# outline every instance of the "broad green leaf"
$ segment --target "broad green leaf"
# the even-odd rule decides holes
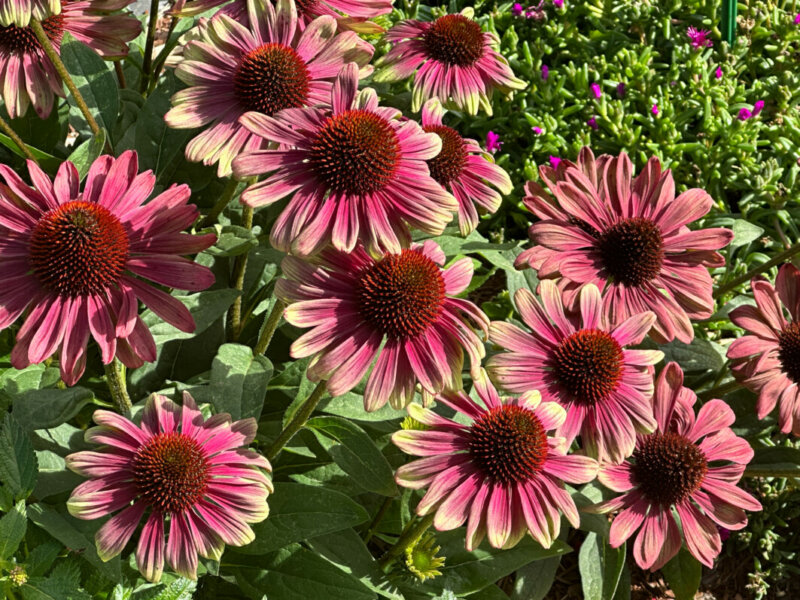
[[[236,550],[239,554],[264,554],[281,548],[289,544],[355,526],[368,520],[368,515],[363,508],[345,495],[320,487],[315,487],[294,483],[275,483],[275,493],[269,497],[270,513],[269,518],[252,526],[256,536],[253,542]]]
[[[744,219],[736,219],[731,228],[734,234],[734,238],[730,244],[731,249],[746,245],[760,238],[764,233],[764,229]]]
[[[251,347],[237,344],[225,344],[220,347],[212,364],[210,385],[212,402],[217,412],[230,414],[234,420],[252,417],[256,419],[260,417],[265,400],[267,388],[273,370],[272,363],[264,356],[254,356]]]
[[[769,447],[756,449],[753,458],[748,465],[745,471],[745,475],[751,477],[800,477],[800,449],[788,447]]]
[[[51,171],[56,170],[60,163],[59,159],[26,143],[26,145],[31,153],[37,160],[42,167]],[[26,158],[24,154],[17,146],[11,138],[4,134],[0,133],[0,144],[6,147],[19,157]]]
[[[222,565],[232,572],[243,592],[256,600],[260,600],[265,597],[278,600],[305,600],[314,599],[337,600],[374,600],[375,594],[355,577],[344,572],[324,559],[296,544],[287,547],[266,556],[250,556],[228,552],[223,556]]]
[[[66,468],[65,460],[61,455],[49,450],[37,451],[35,452],[38,464],[38,477],[34,492],[35,497],[39,500],[58,494],[70,491],[86,479]]]
[[[27,497],[35,486],[37,475],[37,463],[32,444],[30,439],[13,415],[7,414],[0,428],[0,480],[16,498],[21,499]]]
[[[81,144],[72,152],[68,158],[75,166],[82,181],[85,178],[92,164],[104,151],[107,137],[107,133],[105,129],[101,129],[100,134],[88,139]]]
[[[91,596],[80,588],[80,568],[76,562],[68,560],[60,563],[45,577],[38,577],[32,578],[20,588],[24,600],[91,600]]]
[[[693,600],[700,584],[702,573],[702,565],[683,546],[678,554],[665,565],[661,570],[669,587],[675,595],[676,600]]]
[[[716,372],[723,368],[725,361],[725,348],[718,344],[701,338],[695,338],[690,345],[676,340],[657,347],[665,353],[665,362],[675,361],[680,365],[684,372],[697,372],[710,370]]]
[[[46,389],[27,392],[15,400],[13,408],[13,414],[23,428],[29,431],[40,429],[48,429],[56,427],[64,423],[73,417],[87,404],[93,400],[93,394],[90,390],[80,387],[75,387],[64,389]]]
[[[252,229],[247,229],[237,225],[227,225],[223,226],[217,225],[216,227],[203,230],[203,233],[212,232],[217,235],[217,240],[215,244],[204,252],[216,257],[230,257],[243,254],[258,246],[258,231],[261,229],[257,226]]]
[[[559,556],[533,562],[518,569],[516,573],[516,578],[513,591],[511,595],[511,600],[543,600],[547,595],[553,584],[558,567],[562,558]]]
[[[398,494],[394,478],[393,470],[386,459],[366,432],[350,421],[337,417],[317,417],[309,420],[307,426],[316,433],[320,442],[336,463],[360,485],[369,491],[386,496],[394,496]]]
[[[96,52],[72,37],[69,33],[65,32],[61,45],[60,55],[69,73],[100,127],[109,132],[115,124],[120,104],[119,92],[116,79],[110,67]],[[83,122],[83,115],[78,111],[71,94],[67,94],[68,100],[72,106],[70,114],[77,114]]]
[[[351,420],[368,422],[385,421],[396,419],[403,419],[407,414],[406,410],[402,409],[394,409],[387,403],[382,407],[372,412],[365,412],[364,406],[363,396],[355,392],[350,392],[333,398],[326,398],[321,401],[317,410]]]
[[[142,315],[142,319],[150,329],[157,345],[172,341],[191,338],[205,331],[211,324],[224,315],[240,292],[234,289],[220,289],[201,292],[190,295],[176,295],[175,297],[185,305],[195,320],[196,330],[192,333],[183,332],[162,320],[151,311],[147,310]]]
[[[579,554],[579,569],[581,576],[581,583],[585,600],[613,600],[617,589],[625,562],[626,548],[624,544],[619,548],[615,549],[610,546],[606,540],[595,533],[590,532],[581,546]]]
[[[27,392],[55,385],[60,379],[59,369],[55,367],[49,367],[41,363],[30,365],[23,369],[7,368],[0,375],[0,397],[15,401],[22,395]]]
[[[6,560],[14,554],[25,535],[27,524],[25,500],[20,500],[13,508],[0,519],[0,560]]]

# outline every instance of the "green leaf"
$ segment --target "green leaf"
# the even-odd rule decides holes
[[[346,573],[322,558],[296,544],[287,547],[266,556],[249,556],[227,552],[223,558],[223,565],[231,570],[243,592],[253,599],[260,600],[264,597],[285,600],[305,600],[314,599],[337,600],[374,600],[375,594],[353,576]]]
[[[618,586],[625,562],[626,547],[624,543],[620,548],[615,549],[610,546],[606,540],[595,533],[590,532],[581,546],[579,554],[579,569],[581,576],[581,583],[585,600],[613,600]]]
[[[275,483],[275,493],[269,497],[270,514],[268,519],[252,526],[256,536],[253,542],[238,549],[237,552],[245,554],[262,554],[276,550],[289,544],[355,526],[368,520],[369,516],[363,508],[345,495],[328,489],[293,483]]]
[[[26,143],[26,145],[31,153],[37,160],[43,168],[50,170],[56,169],[60,163],[59,159]],[[0,133],[0,144],[6,147],[19,157],[26,158],[24,154],[17,146],[10,137],[4,134]]]
[[[558,567],[562,558],[559,556],[533,562],[518,569],[516,573],[516,578],[513,591],[511,595],[511,600],[543,600],[547,595],[553,584]]]
[[[158,317],[152,311],[148,310],[143,313],[141,318],[150,329],[158,346],[167,342],[176,340],[189,339],[205,331],[211,324],[224,315],[240,292],[234,289],[219,289],[206,291],[186,296],[176,296],[187,308],[194,318],[196,327],[195,331],[191,333],[182,332]]]
[[[756,449],[753,458],[747,466],[744,474],[749,477],[800,477],[800,449],[788,447],[768,447]]]
[[[681,366],[684,372],[697,372],[710,370],[716,372],[723,368],[725,361],[725,348],[720,345],[705,339],[695,338],[689,345],[676,340],[657,347],[665,353],[665,362],[675,361]]]
[[[113,558],[107,562],[102,561],[97,553],[94,541],[94,534],[102,524],[96,521],[90,522],[80,521],[67,514],[64,507],[55,508],[38,503],[28,506],[28,513],[30,520],[54,538],[79,555],[88,562],[101,574],[112,581],[117,582],[121,579],[121,569],[119,556]]]
[[[59,369],[56,367],[48,367],[41,363],[32,365],[20,370],[12,368],[4,369],[0,377],[0,398],[7,398],[10,400],[17,401],[18,397],[27,392],[55,385],[60,379]]]
[[[251,417],[260,418],[266,395],[267,387],[273,371],[272,363],[264,356],[254,356],[251,347],[237,344],[225,344],[220,346],[212,364],[210,385],[212,401],[217,412],[230,414],[234,420]]]
[[[13,415],[7,413],[0,429],[0,482],[7,486],[14,497],[19,499],[26,498],[31,492],[35,486],[37,474],[37,463],[32,444],[30,439]]]
[[[665,565],[661,570],[668,585],[675,595],[676,600],[693,600],[700,584],[702,573],[702,565],[686,549],[682,547],[678,554]]]
[[[360,485],[369,491],[386,496],[396,496],[398,493],[393,471],[386,459],[366,432],[354,423],[340,417],[317,417],[309,420],[307,426],[317,434],[317,438],[338,465]]]
[[[16,551],[25,534],[27,526],[27,521],[25,501],[21,499],[12,509],[0,519],[0,560],[5,560],[11,557]]]
[[[746,245],[760,238],[764,233],[764,229],[744,219],[736,219],[731,228],[734,234],[734,238],[730,244],[731,249]]]
[[[205,251],[209,254],[216,257],[230,257],[243,254],[258,246],[258,239],[257,232],[260,228],[247,229],[237,225],[228,225],[222,226],[218,225],[212,228],[205,229],[202,233],[212,232],[217,235],[217,241],[213,246]]]
[[[115,125],[120,103],[119,93],[115,76],[105,61],[95,52],[87,46],[74,39],[69,33],[65,32],[61,45],[61,57],[69,73],[100,127],[108,131]],[[82,122],[84,116],[79,113],[72,95],[68,93],[67,97],[72,107],[70,113],[79,114]]]
[[[80,387],[74,387],[65,389],[49,389],[30,391],[15,400],[13,408],[13,413],[23,428],[29,431],[40,429],[50,429],[58,426],[75,416],[84,406],[92,401],[94,396],[90,390]]]
[[[105,129],[101,129],[99,134],[85,141],[81,144],[72,152],[68,158],[75,166],[78,172],[80,180],[83,180],[87,175],[92,163],[103,153],[107,137],[107,133]]]
[[[24,600],[91,600],[91,596],[80,588],[80,569],[75,561],[65,561],[58,564],[47,577],[38,577],[32,578],[20,588]]]

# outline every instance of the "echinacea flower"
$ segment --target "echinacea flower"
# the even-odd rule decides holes
[[[690,319],[706,319],[713,313],[712,283],[708,268],[724,266],[724,258],[716,251],[731,242],[734,233],[724,228],[690,230],[687,225],[705,215],[714,202],[703,189],[691,189],[675,197],[675,186],[670,170],[662,172],[659,160],[653,156],[639,175],[632,178],[632,166],[627,154],[595,158],[589,147],[580,151],[577,163],[563,160],[556,169],[544,165],[539,168],[540,176],[554,196],[550,196],[538,183],[528,182],[524,204],[541,220],[531,227],[530,234],[536,245],[517,257],[517,268],[528,265],[538,270],[540,278],[563,277],[570,283],[564,290],[574,292],[581,283],[594,282],[603,292],[603,306],[613,324],[645,311],[653,311],[658,316],[651,335],[659,344],[676,338],[687,343],[695,337]]]
[[[486,138],[486,151],[492,153],[499,151],[501,148],[503,143],[500,138],[499,134],[498,134],[493,131],[488,131]]]
[[[763,278],[752,279],[751,287],[757,306],[743,305],[730,312],[731,322],[745,330],[747,334],[731,342],[727,355],[732,362],[732,370],[736,378],[746,387],[758,395],[757,414],[759,419],[763,419],[778,406],[779,424],[782,432],[800,436],[800,303],[800,270],[787,262],[779,270],[774,287]],[[788,321],[785,312],[789,315]]]
[[[27,185],[11,168],[0,164],[0,174],[6,185],[0,184],[0,252],[4,285],[0,291],[0,330],[10,326],[28,310],[11,354],[11,364],[19,370],[59,352],[62,380],[73,386],[85,371],[88,338],[93,336],[100,349],[103,363],[108,364],[116,357],[131,368],[156,359],[156,346],[150,331],[138,315],[138,299],[165,321],[188,333],[195,329],[194,319],[181,301],[145,281],[191,291],[203,290],[215,282],[211,270],[180,256],[208,249],[216,239],[213,234],[197,236],[180,233],[197,218],[197,207],[187,203],[191,193],[187,185],[172,186],[145,204],[155,185],[155,177],[151,171],[138,174],[137,154],[128,150],[117,158],[102,155],[91,165],[82,190],[78,173],[71,161],[62,163],[53,182],[34,162],[28,160],[28,170],[34,187]]]
[[[371,59],[373,48],[352,32],[336,33],[336,21],[330,16],[320,17],[309,24],[301,35],[297,29],[297,14],[292,0],[280,0],[274,5],[268,0],[247,0],[248,15],[243,24],[224,14],[216,14],[201,31],[200,38],[187,44],[175,71],[176,76],[190,86],[172,96],[172,108],[164,117],[169,127],[182,129],[204,127],[203,131],[189,142],[186,148],[186,159],[210,165],[217,163],[217,173],[221,178],[230,175],[232,160],[242,152],[258,149],[266,145],[263,139],[240,124],[239,118],[250,110],[270,117],[285,109],[312,106],[329,107],[333,81],[347,62],[354,61],[363,67]]]
[[[53,108],[55,96],[64,97],[63,85],[60,77],[29,26],[9,26],[0,28],[0,87],[7,112],[12,119],[24,116],[31,104],[40,118],[47,118]],[[126,56],[128,52],[127,43],[136,37],[142,28],[139,20],[129,14],[114,13],[130,4],[133,0],[62,0],[60,13],[42,19],[42,27],[58,53],[65,32],[69,32],[75,39],[87,45],[105,58],[114,58]]]
[[[67,468],[90,479],[74,489],[67,504],[70,514],[84,520],[98,519],[116,512],[97,532],[95,537],[98,554],[105,561],[123,552],[143,518],[145,523],[138,537],[136,553],[137,568],[148,581],[160,581],[165,560],[175,572],[195,580],[199,556],[219,561],[226,544],[240,546],[250,543],[255,536],[249,524],[263,521],[268,515],[267,497],[274,487],[264,471],[272,471],[269,462],[253,450],[244,448],[255,439],[257,424],[253,418],[232,422],[229,414],[220,414],[204,419],[191,396],[184,391],[182,407],[155,393],[148,399],[139,424],[110,411],[96,409],[93,418],[97,426],[86,430],[86,441],[103,445],[98,450],[77,452],[66,457]]]
[[[473,330],[473,326],[487,333],[488,318],[471,301],[453,297],[464,291],[471,281],[473,270],[471,259],[462,258],[443,270],[445,255],[438,245],[430,240],[395,253],[373,258],[360,246],[349,254],[328,250],[320,254],[318,267],[290,255],[282,260],[283,277],[276,285],[276,294],[290,305],[285,312],[286,321],[298,327],[313,328],[292,343],[292,358],[314,357],[306,373],[311,381],[327,380],[327,390],[334,396],[342,395],[357,385],[377,358],[366,385],[364,404],[366,411],[374,411],[389,402],[394,408],[402,408],[413,399],[416,382],[420,383],[425,394],[432,395],[446,389],[460,389],[464,349],[469,354],[473,371],[477,369],[485,353],[483,343]]]
[[[447,14],[431,22],[405,20],[392,27],[384,37],[393,46],[381,60],[382,68],[373,76],[376,82],[400,81],[416,73],[412,93],[412,111],[417,112],[429,98],[437,97],[445,107],[458,109],[474,115],[481,106],[488,115],[492,114],[491,96],[495,88],[505,93],[525,88],[525,82],[515,77],[506,59],[492,47],[500,43],[494,34],[482,32],[480,25],[464,14]]]
[[[500,206],[502,201],[501,193],[508,195],[513,189],[511,181],[505,170],[495,164],[490,156],[482,150],[475,140],[462,137],[457,131],[442,122],[443,109],[438,99],[430,99],[423,108],[422,117],[423,131],[438,134],[442,141],[442,150],[438,155],[427,161],[431,176],[442,186],[453,194],[459,204],[458,213],[460,232],[465,236],[477,227],[479,220],[476,204],[490,213],[494,213]],[[487,151],[494,151],[489,146],[487,134]],[[501,143],[498,135],[497,148]],[[496,187],[500,193],[494,190],[492,186]]]
[[[243,192],[240,200],[247,206],[259,207],[271,204],[291,194],[291,198],[272,227],[270,243],[279,250],[305,256],[315,254],[330,244],[344,252],[352,251],[360,240],[371,251],[388,251],[397,253],[410,242],[409,226],[434,235],[440,234],[458,208],[456,199],[431,177],[427,162],[441,152],[442,140],[437,134],[424,132],[416,121],[400,120],[400,110],[378,106],[377,94],[370,87],[357,94],[358,68],[351,62],[340,73],[331,92],[332,113],[321,108],[287,109],[273,116],[249,111],[239,120],[251,133],[283,145],[276,149],[247,152],[234,159],[234,174],[239,178],[268,173],[266,177]]]
[[[566,410],[568,415],[556,434],[566,439],[568,445],[579,435],[587,454],[602,461],[620,462],[633,451],[636,433],[650,433],[656,426],[649,402],[653,389],[653,366],[663,359],[663,353],[656,350],[640,350],[627,348],[641,343],[655,320],[655,314],[647,312],[630,317],[618,325],[609,324],[601,306],[601,297],[597,286],[586,284],[579,293],[580,316],[571,319],[566,316],[557,285],[551,280],[543,280],[539,287],[541,303],[526,289],[517,290],[514,301],[530,333],[506,322],[491,322],[489,340],[508,351],[491,356],[486,367],[499,386],[512,392],[539,391],[545,401],[559,402]]]
[[[561,512],[574,527],[578,527],[580,518],[574,502],[562,483],[585,483],[595,478],[597,464],[592,458],[576,455],[566,455],[567,445],[562,438],[549,436],[548,432],[561,426],[565,418],[564,409],[554,402],[543,402],[537,391],[529,391],[517,398],[501,398],[482,369],[474,379],[474,388],[482,404],[475,401],[463,391],[442,393],[435,400],[456,412],[457,420],[451,420],[417,404],[409,404],[408,411],[411,417],[425,426],[423,430],[401,430],[392,435],[392,442],[405,452],[422,458],[399,467],[395,478],[398,484],[407,488],[428,490],[415,509],[418,515],[434,514],[433,525],[438,530],[452,530],[466,523],[466,550],[473,551],[486,536],[494,548],[512,548],[528,533],[547,549],[559,535]]]
[[[14,25],[18,27],[27,27],[32,16],[38,20],[43,21],[49,17],[54,15],[58,15],[61,11],[61,4],[60,0],[0,0],[0,26],[7,26]]]
[[[687,549],[702,564],[711,567],[722,546],[718,526],[737,531],[747,525],[745,510],[762,510],[759,502],[736,486],[753,454],[753,450],[744,439],[736,436],[730,428],[735,419],[732,409],[721,400],[711,400],[705,403],[695,416],[694,408],[697,398],[694,392],[683,386],[683,373],[675,362],[668,364],[658,377],[652,403],[658,427],[654,434],[638,436],[635,451],[630,459],[619,465],[602,465],[598,478],[603,485],[622,495],[590,508],[594,512],[622,511],[612,521],[609,540],[612,547],[619,547],[639,529],[633,547],[634,560],[643,569],[657,570],[664,566],[682,548],[681,535],[674,516],[678,517]]]
[[[713,42],[710,38],[711,32],[707,30],[696,28],[691,26],[687,28],[687,35],[689,38],[693,49],[698,50],[707,47],[713,46]]]

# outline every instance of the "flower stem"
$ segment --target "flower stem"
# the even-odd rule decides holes
[[[319,382],[311,394],[301,405],[297,410],[291,420],[266,452],[266,456],[269,460],[273,460],[300,429],[304,426],[319,403],[326,391],[326,383],[324,380]]]
[[[88,106],[68,72],[58,53],[43,28],[41,22],[37,19],[31,17],[30,26],[48,58],[53,64],[57,72],[64,82],[72,95],[78,107],[84,116],[94,136],[100,135],[100,128],[97,122],[91,113]]]
[[[411,527],[405,530],[397,541],[378,561],[379,566],[385,571],[392,563],[396,559],[402,555],[408,547],[415,543],[429,528],[432,524],[435,516],[435,510],[420,519]]]
[[[105,366],[105,372],[108,386],[113,400],[119,413],[125,416],[129,416],[132,405],[127,389],[125,369],[124,365],[115,357],[113,361]]]
[[[27,146],[6,120],[0,117],[0,127],[16,145],[26,158],[38,164],[38,161]]]
[[[242,326],[242,308],[243,294],[240,294],[234,301],[229,314],[229,329],[228,333],[231,341],[237,340],[241,332]],[[238,255],[234,261],[233,276],[233,288],[243,293],[243,290],[249,251]],[[252,227],[254,208],[245,206],[242,212],[242,226],[249,231]]]
[[[153,62],[152,73],[148,90],[148,94],[154,90],[156,86],[164,65],[171,51],[177,44],[177,40],[170,44],[170,39],[175,29],[180,17],[172,16],[164,45],[156,58]]]
[[[231,177],[225,187],[219,199],[208,214],[198,223],[198,228],[201,228],[213,226],[216,222],[218,217],[228,205],[235,194],[239,183],[235,178]]]
[[[254,355],[265,354],[273,337],[282,316],[287,305],[282,299],[277,299],[267,318],[262,332],[254,349]]]
[[[364,544],[367,544],[371,539],[383,518],[390,507],[394,499],[393,497],[387,497],[383,502],[369,526],[363,538]]]
[[[739,388],[741,385],[738,381],[732,380],[697,394],[699,399],[703,400],[707,400],[715,398],[720,398],[726,394]]]
[[[121,61],[114,61],[115,72],[117,76],[120,89],[124,89],[128,86],[126,80],[122,66]]]
[[[158,20],[158,4],[159,0],[151,0],[147,35],[142,66],[143,73],[140,82],[139,89],[142,94],[147,90],[151,79],[151,70],[154,45]]]
[[[770,269],[775,266],[780,264],[800,253],[800,243],[796,243],[783,252],[766,262],[752,269],[746,273],[721,286],[715,291],[713,295],[715,299],[734,289],[741,284],[750,280],[757,275]]]

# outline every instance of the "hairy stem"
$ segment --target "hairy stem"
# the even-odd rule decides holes
[[[254,350],[255,355],[265,354],[267,350],[285,310],[287,305],[282,299],[277,299],[266,320],[265,324]]]
[[[0,128],[16,145],[26,158],[38,164],[37,160],[25,143],[11,127],[9,123],[0,116]]]
[[[715,299],[720,297],[744,283],[750,280],[757,275],[770,269],[788,260],[800,252],[800,243],[797,243],[768,261],[754,268],[742,275],[717,288],[713,295]]]
[[[198,228],[201,228],[213,226],[216,222],[219,215],[223,212],[230,202],[235,194],[239,183],[235,178],[231,177],[227,183],[219,199],[209,212],[198,224]]]
[[[239,337],[242,327],[242,310],[243,294],[240,294],[234,301],[229,313],[229,332],[230,341],[235,341]],[[244,283],[249,251],[236,256],[234,263],[232,286],[235,289],[243,292]],[[245,206],[242,212],[242,226],[249,231],[252,227],[254,208]]]
[[[320,381],[309,397],[299,407],[291,420],[287,425],[280,433],[278,437],[268,449],[265,455],[269,460],[273,460],[296,434],[306,423],[324,395],[326,391],[326,381]]]
[[[112,362],[104,366],[108,386],[113,400],[119,413],[125,416],[129,416],[132,405],[130,398],[127,391],[126,376],[126,371],[124,365],[115,357]]]

